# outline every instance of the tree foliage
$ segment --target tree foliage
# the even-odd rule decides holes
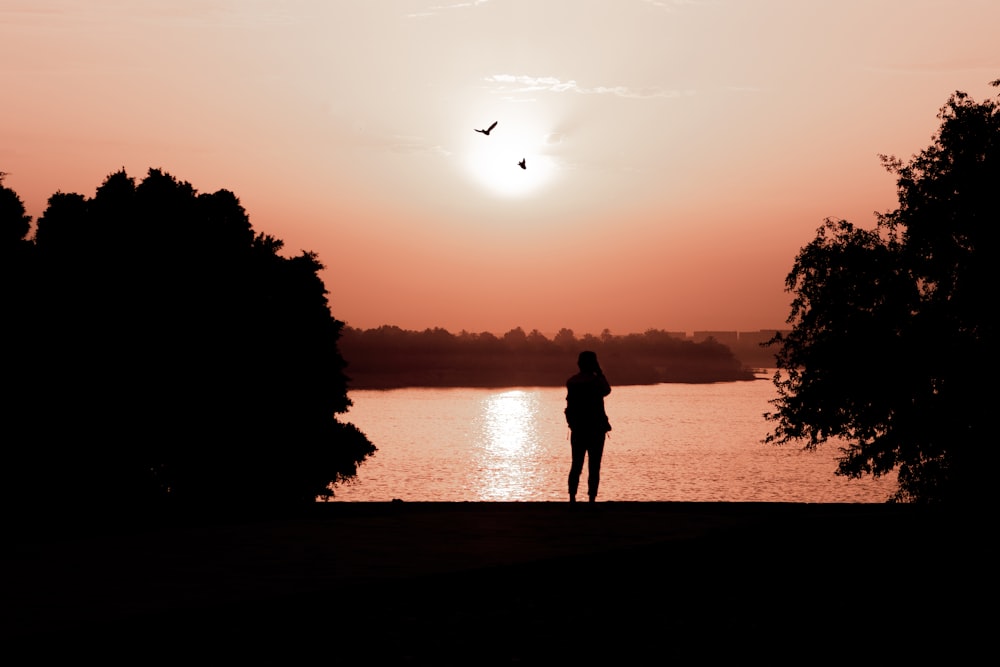
[[[140,183],[122,171],[111,174],[90,199],[73,193],[55,193],[37,224],[30,261],[21,262],[16,274],[5,274],[4,304],[18,349],[6,349],[11,371],[5,375],[12,438],[6,438],[3,493],[10,502],[55,500],[71,505],[111,507],[164,505],[275,508],[310,502],[356,473],[357,466],[375,450],[362,432],[335,417],[349,408],[344,362],[337,344],[343,324],[331,316],[317,256],[307,252],[291,257],[280,256],[281,241],[254,231],[236,195],[226,190],[208,194],[153,168]]]
[[[898,209],[878,216],[876,228],[868,232],[842,220],[827,220],[813,241],[800,251],[785,284],[794,295],[789,320],[791,332],[775,337],[779,347],[774,410],[765,415],[776,424],[767,442],[803,441],[808,449],[835,438],[845,442],[837,473],[851,477],[898,472],[897,501],[959,504],[988,500],[994,447],[987,431],[987,384],[994,379],[995,327],[992,310],[997,288],[996,200],[1000,187],[1000,104],[996,99],[977,102],[957,91],[940,111],[941,125],[930,146],[907,162],[883,155],[883,165],[897,176]]]
[[[6,172],[0,172],[0,247],[6,250],[21,243],[30,231],[31,218],[26,213],[24,205],[19,196],[12,190],[3,185]]]
[[[616,385],[670,382],[712,382],[756,379],[754,373],[740,362],[729,348],[710,338],[698,343],[658,330],[649,330],[644,333],[615,336],[606,329],[600,338],[587,334],[578,339],[570,329],[562,329],[551,340],[535,329],[528,333],[518,326],[499,337],[487,332],[453,334],[441,328],[413,332],[387,325],[374,329],[362,330],[346,327],[339,342],[350,363],[349,372],[355,387],[380,389],[411,386],[506,387],[517,386],[562,386],[575,368],[578,353],[585,349],[593,350],[601,357],[604,368]]]

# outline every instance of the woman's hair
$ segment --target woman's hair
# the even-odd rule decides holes
[[[599,370],[599,366],[596,353],[588,350],[580,352],[577,363],[581,371],[590,372],[595,372]]]

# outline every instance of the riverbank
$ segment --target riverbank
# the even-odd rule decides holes
[[[601,503],[572,507],[562,503],[333,503],[297,518],[262,521],[215,521],[67,537],[42,533],[7,546],[3,559],[3,640],[43,652],[71,647],[78,656],[136,650],[185,653],[196,648],[229,658],[280,649],[290,657],[322,650],[340,658],[473,664],[532,663],[607,655],[707,661],[715,657],[823,658],[832,653],[872,657],[939,656],[957,660],[974,649],[987,618],[965,602],[970,592],[993,588],[994,549],[980,532],[939,511],[912,506],[743,503]]]
[[[568,329],[550,340],[536,330],[527,334],[519,328],[498,337],[489,333],[452,333],[440,328],[410,331],[387,325],[376,329],[362,330],[345,326],[338,340],[338,349],[347,363],[346,371],[352,389],[386,389],[416,387],[490,388],[563,386],[567,377],[575,371],[576,357],[581,350],[592,350],[597,354],[613,385],[643,385],[665,383],[704,383],[754,380],[752,369],[734,355],[732,350],[711,337],[696,342],[682,334],[650,329],[642,334],[612,335],[606,331],[600,338],[590,335],[577,340]],[[766,366],[775,364],[773,355],[755,354],[751,366]]]

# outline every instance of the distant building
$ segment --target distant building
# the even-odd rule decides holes
[[[738,345],[741,347],[757,346],[768,341],[773,337],[777,330],[760,330],[753,332],[739,332],[738,341]]]
[[[773,367],[776,363],[775,355],[777,351],[775,347],[764,345],[778,333],[787,334],[791,330],[763,329],[758,331],[746,332],[739,332],[737,343],[729,345],[735,356],[747,365],[765,367]]]

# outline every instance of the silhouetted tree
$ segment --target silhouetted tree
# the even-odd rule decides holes
[[[997,248],[997,194],[1000,190],[1000,103],[991,99],[979,104],[957,91],[940,111],[941,125],[930,146],[907,163],[883,155],[884,166],[897,176],[898,209],[878,216],[876,230],[862,230],[845,221],[828,221],[798,255],[785,284],[795,294],[789,319],[793,330],[777,337],[779,370],[774,379],[779,395],[767,417],[776,423],[770,442],[802,441],[811,449],[834,437],[847,442],[837,472],[850,478],[898,471],[898,501],[953,503],[992,501],[995,457],[990,420],[992,391],[985,388],[994,379]]]
[[[26,214],[24,205],[20,198],[14,191],[3,185],[6,172],[0,172],[0,246],[6,248],[21,243],[30,231],[31,217]]]
[[[574,333],[571,329],[565,328],[561,328],[555,336],[553,342],[560,348],[566,351],[570,351],[575,349],[577,344],[576,338]]]
[[[0,172],[0,319],[3,323],[2,364],[0,372],[0,385],[4,435],[0,451],[0,501],[4,500],[2,489],[16,486],[23,473],[17,468],[18,458],[11,453],[11,447],[18,444],[20,428],[27,427],[28,421],[21,422],[17,419],[30,420],[30,409],[33,403],[33,374],[28,371],[37,331],[37,321],[35,289],[37,283],[33,247],[26,237],[30,231],[31,221],[19,196],[3,184],[5,173]]]
[[[110,175],[89,200],[78,194],[55,193],[38,221],[32,267],[22,267],[21,278],[29,277],[35,306],[13,326],[32,353],[15,368],[16,383],[26,392],[11,420],[19,437],[5,444],[6,455],[20,479],[0,492],[8,499],[62,499],[77,507],[148,507],[159,506],[285,508],[331,494],[332,485],[356,475],[357,466],[376,450],[358,429],[335,418],[350,407],[343,359],[337,345],[343,324],[331,316],[316,254],[281,257],[282,241],[255,232],[236,195],[224,189],[207,195],[159,170],[151,169],[139,184],[122,170]]]
[[[510,330],[503,335],[502,339],[506,345],[513,349],[524,349],[527,345],[527,335],[521,327],[517,327]]]

